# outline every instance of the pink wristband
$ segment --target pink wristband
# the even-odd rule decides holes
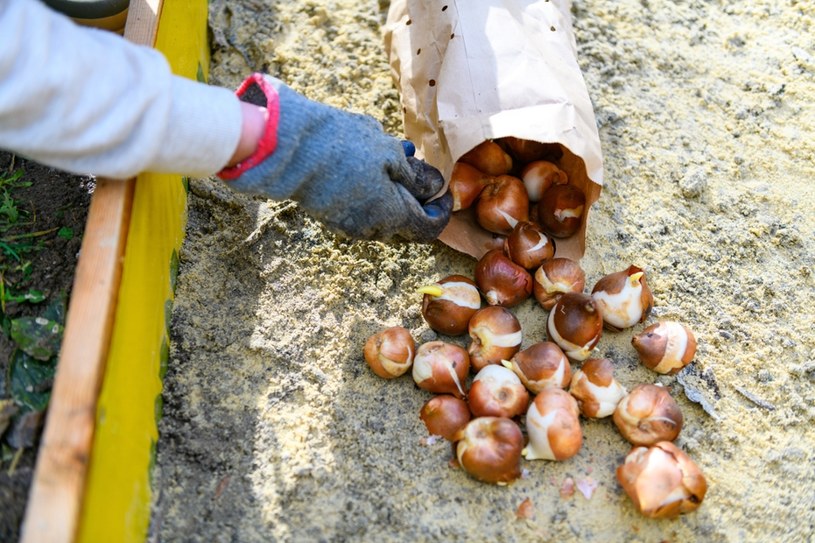
[[[277,132],[279,117],[279,96],[276,90],[262,73],[254,73],[243,81],[236,91],[236,95],[241,98],[251,86],[256,85],[262,92],[266,98],[266,108],[268,112],[268,116],[264,132],[253,154],[236,165],[223,169],[215,175],[224,180],[233,180],[237,178],[249,169],[257,165],[274,152],[277,144]]]

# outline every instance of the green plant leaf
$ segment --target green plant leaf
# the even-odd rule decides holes
[[[46,298],[43,292],[35,289],[30,289],[26,292],[21,294],[16,294],[6,290],[3,297],[6,302],[12,302],[21,303],[25,302],[32,303],[39,303],[45,300]]]
[[[53,320],[43,317],[21,317],[12,320],[10,334],[12,339],[21,350],[37,360],[46,361],[58,353],[64,329],[63,325]]]
[[[61,227],[57,233],[57,236],[66,240],[70,240],[73,239],[74,235],[73,229],[68,227]]]
[[[61,292],[58,298],[49,303],[44,310],[41,316],[46,319],[56,322],[63,325],[65,324],[67,301],[67,295],[65,292]]]
[[[42,411],[47,407],[50,397],[51,389],[56,369],[56,358],[45,363],[41,363],[22,351],[16,350],[10,361],[10,385],[11,397],[19,404],[33,411]]]

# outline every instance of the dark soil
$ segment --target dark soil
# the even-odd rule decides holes
[[[46,299],[38,304],[7,304],[6,313],[9,318],[38,315],[47,304],[70,294],[90,200],[95,183],[92,178],[73,175],[17,157],[5,152],[0,152],[0,172],[6,174],[21,168],[24,172],[23,179],[32,182],[30,187],[14,190],[13,197],[19,209],[28,213],[30,223],[19,227],[12,234],[52,231],[46,235],[37,236],[39,249],[25,256],[32,263],[29,274],[6,278],[6,285],[10,282],[19,290],[33,288],[43,292]],[[0,462],[0,541],[12,542],[18,539],[34,469],[37,448],[29,448],[24,451],[11,471],[12,462],[4,456]],[[9,362],[15,347],[5,334],[0,334],[0,399],[11,397],[7,377]],[[71,228],[73,237],[58,236],[57,231],[63,227]],[[2,437],[5,444],[12,427]],[[9,257],[0,252],[0,261]]]

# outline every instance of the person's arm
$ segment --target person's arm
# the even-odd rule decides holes
[[[231,90],[203,84],[173,75],[165,58],[155,50],[133,44],[110,32],[77,26],[69,19],[32,0],[0,1],[0,147],[54,167],[75,173],[127,178],[143,171],[172,172],[204,177],[217,172],[239,154],[252,147],[252,132],[241,137],[244,116],[240,103]]]

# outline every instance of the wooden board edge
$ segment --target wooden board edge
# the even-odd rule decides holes
[[[21,543],[70,542],[76,540],[96,419],[96,407],[109,347],[135,183],[135,179],[124,181],[99,178],[91,202],[69,306],[64,334],[50,402],[21,530]],[[163,0],[131,0],[123,37],[131,42],[152,47],[155,43]]]
[[[106,361],[115,309],[135,181],[98,179],[90,207],[73,286],[62,344],[44,430],[39,448],[36,467],[21,532],[21,543],[72,541],[76,531],[95,424],[97,399]]]

